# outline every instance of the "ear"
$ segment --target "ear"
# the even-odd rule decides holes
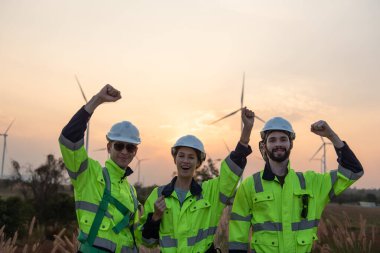
[[[294,141],[290,140],[290,151],[293,147],[293,142]]]
[[[108,142],[107,145],[107,150],[109,154],[110,152],[112,147],[112,143],[110,142]]]

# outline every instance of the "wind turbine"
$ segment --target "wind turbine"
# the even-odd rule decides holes
[[[326,145],[331,145],[333,144],[329,142],[325,142],[323,138],[324,137],[321,137],[322,143],[322,144],[314,154],[309,160],[311,161],[312,160],[317,160],[313,158],[318,154],[318,153],[322,148],[323,150],[323,154],[321,160],[322,166],[323,164],[322,169],[322,173],[325,173],[326,171]]]
[[[244,105],[244,93],[245,77],[245,73],[243,73],[242,89],[241,98],[241,104],[240,108],[219,119],[215,121],[211,122],[211,124],[214,124],[218,122],[235,114],[243,109]],[[255,118],[256,118],[260,121],[264,123],[266,122],[255,114]],[[243,123],[241,119],[241,129],[243,129]]]
[[[12,125],[14,121],[13,119],[12,121],[8,127],[5,131],[5,132],[0,134],[0,136],[3,136],[4,137],[3,146],[2,162],[1,169],[1,178],[3,178],[4,164],[5,159],[6,143],[6,139],[8,135],[7,133]]]
[[[320,165],[321,163],[320,168],[322,174],[323,172],[323,164],[324,166],[323,158],[314,158],[309,160],[315,160],[320,161]]]
[[[90,121],[88,121],[86,135],[86,142],[85,146],[88,153],[89,152],[89,148],[88,150],[89,144],[89,133],[90,125]],[[83,97],[86,103],[88,102],[88,101],[83,90],[78,78],[76,74],[75,77],[77,83],[79,87]]]
[[[141,159],[137,157],[139,156],[135,156],[135,157],[137,160],[137,164],[138,176],[137,183],[140,184],[140,175],[141,163],[144,161],[150,160],[148,159],[143,158]]]

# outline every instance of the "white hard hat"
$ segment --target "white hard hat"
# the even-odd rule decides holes
[[[109,141],[118,141],[130,143],[135,144],[140,144],[141,142],[138,129],[130,122],[128,121],[123,121],[113,125],[110,130],[107,134],[106,136]]]
[[[289,138],[292,140],[296,139],[295,138],[295,133],[291,125],[288,121],[281,117],[276,117],[272,118],[266,122],[260,133],[261,134],[261,138],[264,139],[267,131],[284,131],[289,133]]]
[[[171,150],[172,155],[174,156],[177,147],[189,147],[197,150],[201,152],[201,161],[204,161],[206,157],[206,155],[203,144],[198,138],[192,135],[187,135],[178,139],[174,145],[173,146]]]

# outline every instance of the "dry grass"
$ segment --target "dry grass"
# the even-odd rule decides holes
[[[354,214],[359,217],[357,220],[353,218],[352,214],[348,215],[345,211],[342,211],[329,216],[320,222],[318,234],[319,240],[314,246],[314,250],[324,253],[340,252],[351,253],[359,252],[364,253],[378,252],[379,248],[376,244],[376,237],[378,237],[378,227],[376,228],[374,224],[368,225],[366,220],[361,213]]]
[[[333,204],[327,206],[319,226],[319,240],[314,246],[313,252],[329,253],[342,252],[348,253],[355,252],[367,253],[380,252],[380,218],[380,208],[365,208],[357,206],[342,206]],[[66,229],[62,229],[55,237],[54,243],[46,240],[40,243],[40,238],[43,238],[43,229],[36,224],[34,217],[29,225],[28,238],[18,243],[18,235],[17,231],[10,239],[6,237],[4,231],[4,225],[0,230],[0,253],[49,253],[76,253],[78,247],[77,232],[67,237]],[[215,245],[224,252],[228,252],[227,248],[228,236],[228,220],[230,215],[231,207],[227,207],[224,211],[215,237]],[[159,253],[159,248],[151,249],[141,247],[140,253]]]

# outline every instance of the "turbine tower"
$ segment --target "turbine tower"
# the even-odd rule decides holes
[[[138,173],[137,184],[140,184],[140,175],[141,163],[144,161],[146,161],[150,159],[143,158],[141,159],[137,157],[139,156],[135,156],[135,157],[137,160],[137,167]]]
[[[89,133],[90,125],[90,121],[88,121],[86,135],[86,140],[85,147],[87,151],[88,153],[89,151]],[[87,103],[88,101],[83,90],[81,85],[77,76],[75,74],[75,78],[77,83],[79,87],[85,102]]]
[[[2,156],[1,173],[1,178],[3,178],[4,166],[5,159],[6,145],[6,141],[8,134],[7,134],[14,121],[15,120],[13,120],[5,131],[5,132],[0,134],[1,137],[2,135],[4,139],[3,144],[3,152]]]
[[[323,166],[322,167],[322,173],[325,173],[326,171],[326,166],[327,168],[326,161],[326,145],[331,145],[333,144],[329,142],[325,142],[324,138],[322,137],[320,137],[322,141],[322,144],[314,154],[309,160],[317,160],[313,158],[318,154],[321,149],[323,149],[323,153],[322,155],[321,162]]]
[[[240,111],[244,108],[244,95],[245,77],[245,73],[243,73],[242,90],[240,104],[241,104],[239,109],[236,110],[217,120],[210,123],[213,124],[214,124],[218,122],[235,114]],[[255,114],[255,118],[256,118],[260,121],[264,123],[266,122]],[[241,131],[243,128],[243,122],[241,119]]]

